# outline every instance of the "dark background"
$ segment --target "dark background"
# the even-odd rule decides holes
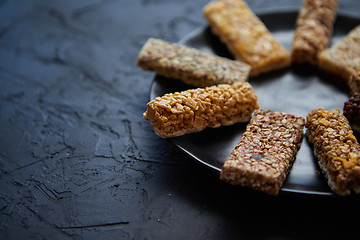
[[[155,37],[175,42],[198,27],[206,25],[201,9],[208,1],[180,0],[62,1],[39,1],[1,0],[0,7],[0,239],[253,239],[299,239],[358,236],[359,198],[304,195],[282,192],[276,197],[228,185],[218,180],[218,174],[189,157],[165,140],[155,135],[150,125],[141,118],[149,98],[149,89],[155,73],[143,71],[136,66],[137,53],[149,37]],[[280,0],[275,1],[253,0],[248,3],[253,10],[299,8],[301,1]],[[360,11],[360,0],[340,0],[339,9],[358,16]]]

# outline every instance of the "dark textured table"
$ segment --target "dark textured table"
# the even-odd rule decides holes
[[[359,236],[357,219],[360,213],[359,198],[351,197],[317,196],[282,192],[276,197],[228,185],[218,180],[218,174],[190,158],[167,141],[156,136],[148,123],[141,118],[149,98],[149,89],[155,73],[143,71],[136,66],[136,59],[140,48],[150,36],[175,42],[196,28],[206,24],[201,12],[203,6],[209,1],[173,0],[72,1],[12,1],[2,0],[0,4],[0,231],[0,239],[244,239],[303,239],[351,236]],[[275,1],[256,0],[247,2],[253,10],[270,9],[276,10],[300,6],[301,1]],[[360,11],[360,1],[340,0],[339,9],[358,16]]]

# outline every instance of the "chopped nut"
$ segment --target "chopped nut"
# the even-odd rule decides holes
[[[320,120],[319,123],[327,127],[328,126],[330,125],[330,122],[323,118],[323,119]]]

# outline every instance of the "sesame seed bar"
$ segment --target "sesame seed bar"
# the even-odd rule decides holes
[[[318,62],[318,54],[327,47],[333,27],[333,24],[336,16],[336,12],[338,4],[338,0],[329,0],[325,1],[321,0],[304,0],[303,4],[298,16],[293,41],[291,47],[291,58],[292,62],[303,63],[308,63],[316,66]]]
[[[204,7],[203,14],[209,23],[214,34],[215,34],[225,43],[227,47],[237,60],[243,61],[247,63],[251,66],[250,76],[255,76],[262,73],[285,67],[290,65],[290,56],[286,49],[276,40],[263,23],[251,10],[243,0],[219,0],[211,2]]]
[[[239,81],[247,81],[250,70],[250,66],[248,64],[213,55],[208,53],[202,52],[196,49],[157,39],[151,38],[145,43],[138,56],[137,64],[145,70],[154,70],[158,74],[170,78],[182,80],[185,83],[197,87],[203,87],[221,84],[230,84]]]
[[[220,179],[235,185],[246,186],[273,195],[277,195],[291,167],[301,143],[305,121],[302,117],[281,112],[263,109],[255,110],[254,115],[247,126],[245,131],[237,145],[223,165],[220,176]]]
[[[155,131],[162,138],[173,137],[195,132],[199,132],[207,127],[216,128],[222,125],[230,125],[239,122],[244,122],[249,120],[253,111],[258,108],[257,97],[254,92],[251,85],[247,82],[236,82],[231,85],[225,84],[203,88],[199,88],[165,95],[161,97],[157,97],[152,101],[147,104],[147,110],[143,115],[144,120],[149,120]]]
[[[338,109],[333,111],[327,111],[323,108],[319,108],[314,110],[307,115],[306,128],[307,126],[307,137],[310,143],[312,143],[314,148],[314,155],[317,157],[318,163],[328,181],[329,187],[336,193],[340,195],[350,194],[352,190],[360,194],[360,146],[352,132],[351,128],[348,121],[345,117]]]
[[[357,88],[358,82],[360,80],[359,76],[360,70],[360,25],[355,28],[346,36],[339,42],[335,44],[330,48],[323,51],[319,54],[319,68],[326,72],[340,77],[346,81],[348,85],[352,92],[356,92],[354,88]],[[353,77],[354,82],[350,82],[352,77]]]

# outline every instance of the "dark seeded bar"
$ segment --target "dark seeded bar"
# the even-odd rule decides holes
[[[304,0],[303,4],[298,16],[293,40],[291,48],[291,58],[292,62],[303,63],[308,63],[314,65],[318,65],[318,54],[327,47],[330,39],[336,14],[338,4],[338,0]]]
[[[344,115],[347,119],[353,131],[356,132],[360,133],[360,92],[355,92],[349,99],[349,100],[344,103],[343,112]]]
[[[203,87],[221,84],[231,84],[238,81],[243,82],[247,81],[251,67],[247,64],[239,61],[235,61],[200,51],[196,49],[172,43],[158,39],[150,38],[145,44],[141,50],[138,57],[137,64],[145,70],[153,70],[158,74],[169,78],[178,79],[187,84],[197,87]]]
[[[300,146],[303,134],[303,128],[305,124],[305,120],[301,117],[271,110],[260,109],[255,112],[240,141],[224,164],[220,175],[220,179],[235,185],[246,186],[273,195],[277,195],[286,177],[289,172],[296,155],[297,151]]]

